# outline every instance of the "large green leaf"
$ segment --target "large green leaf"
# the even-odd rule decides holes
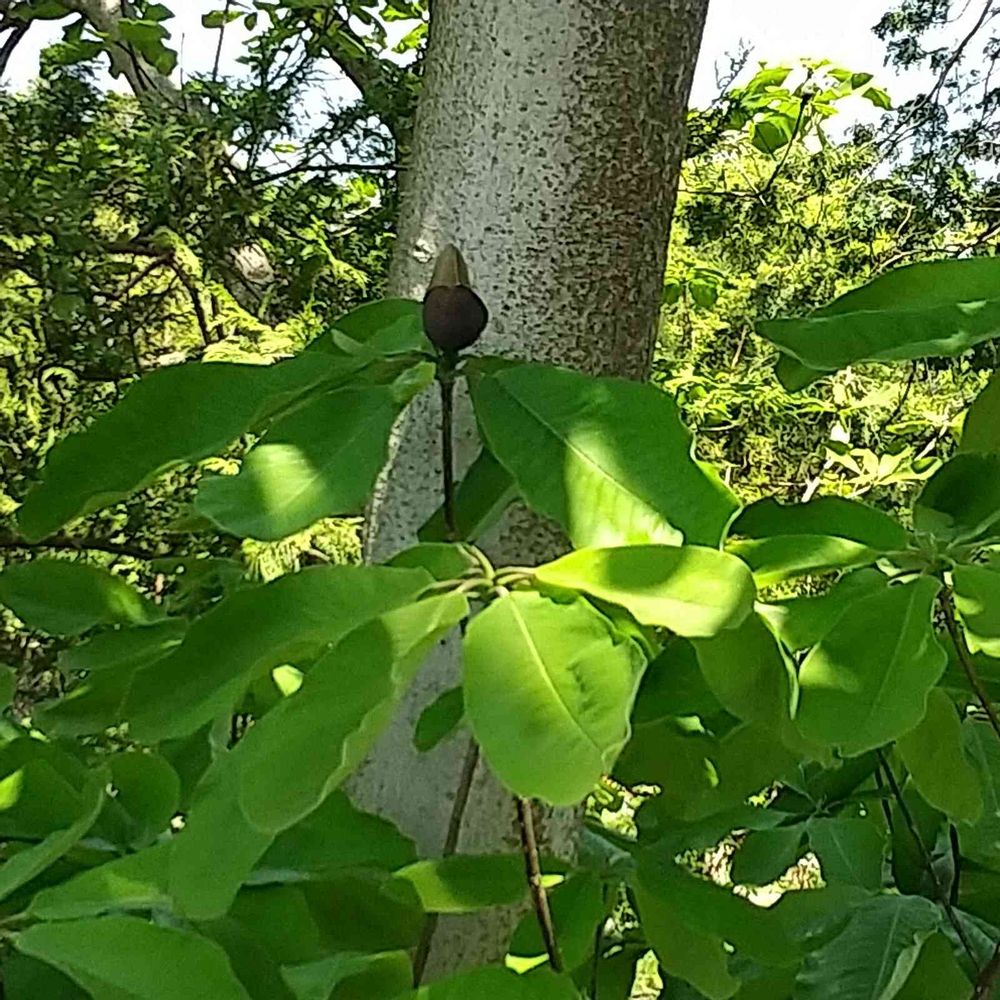
[[[3,965],[4,1000],[36,1000],[40,997],[50,1000],[90,1000],[90,995],[82,990],[71,980],[56,969],[28,956],[17,954],[11,954],[5,958]]]
[[[523,857],[519,854],[472,855],[458,854],[446,858],[420,860],[396,872],[396,877],[410,883],[415,888],[425,912],[458,914],[474,912],[481,909],[518,903],[526,897],[528,888]]]
[[[629,714],[645,664],[640,648],[615,632],[609,621],[581,598],[562,604],[532,592],[515,592],[499,599],[471,621],[464,642],[464,683],[466,711],[471,727],[496,775],[517,794],[563,805],[577,803],[593,789],[602,774],[610,769],[629,736]]]
[[[112,754],[107,761],[114,793],[96,827],[96,832],[115,843],[136,849],[147,845],[168,829],[171,820],[178,812],[181,793],[181,781],[173,767],[160,755],[135,751]]]
[[[839,1000],[894,1000],[917,964],[923,944],[934,934],[942,920],[941,912],[930,900],[917,896],[882,895],[877,896],[855,908],[845,929],[826,945],[808,955],[797,979],[796,1000],[830,1000],[834,996]]]
[[[764,499],[751,505],[741,512],[730,528],[730,535],[756,539],[790,535],[808,535],[829,536],[851,540],[872,548],[888,551],[905,547],[907,543],[907,532],[899,523],[883,512],[855,501],[838,497],[820,497],[804,503],[784,505],[773,499]]]
[[[407,990],[412,983],[413,976],[409,956],[404,950],[369,954],[359,953],[342,953],[312,962],[294,966],[286,966],[282,971],[285,980],[292,989],[297,1000],[368,1000],[375,997],[394,997]]]
[[[240,802],[251,823],[274,834],[288,828],[317,807],[359,764],[389,719],[430,649],[468,614],[468,603],[462,595],[450,594],[403,606],[357,628],[311,668],[299,690],[287,698],[251,728],[233,753],[239,766]]]
[[[744,838],[732,860],[731,877],[734,883],[761,886],[774,882],[799,860],[803,852],[803,825],[796,824],[791,826],[783,826],[772,829],[752,830]]]
[[[778,376],[788,389],[800,389],[827,374],[856,363],[958,355],[975,345],[1000,333],[1000,260],[994,257],[913,264],[887,273],[805,318],[776,320],[759,324],[759,333],[776,345],[791,363],[779,366]]]
[[[627,608],[641,624],[665,627],[680,635],[690,637],[712,636],[724,629],[738,627],[752,610],[755,594],[752,576],[740,560],[714,549],[692,546],[680,547],[651,545],[579,550],[536,569],[535,580],[544,585],[579,591]]]
[[[884,591],[889,585],[887,577],[876,569],[861,569],[847,574],[822,595],[797,597],[758,606],[758,611],[786,647],[795,653],[817,644],[833,627],[855,601]]]
[[[243,537],[273,540],[295,533],[323,517],[357,512],[366,500],[387,457],[389,435],[402,406],[390,387],[378,385],[341,389],[308,402],[274,424],[260,443],[249,452],[237,476],[215,476],[202,481],[195,504],[196,510],[224,530]]]
[[[983,813],[983,798],[978,774],[964,752],[962,724],[953,702],[943,690],[936,688],[929,693],[925,717],[914,729],[897,740],[897,747],[913,783],[924,799],[955,822],[976,822]]]
[[[433,348],[423,332],[422,303],[407,299],[389,298],[365,304],[343,315],[335,321],[331,332],[323,334],[310,343],[307,350],[338,354],[346,346],[341,339],[339,347],[336,333],[341,334],[377,353],[389,355],[414,351],[432,352]]]
[[[823,876],[825,883],[845,883],[877,891],[882,885],[882,864],[885,847],[885,833],[870,819],[839,817],[811,818],[807,825],[810,846],[820,861]]]
[[[421,713],[414,728],[413,743],[417,750],[423,753],[431,750],[454,733],[462,724],[464,717],[464,693],[461,685],[444,691],[427,706]]]
[[[252,680],[279,665],[313,657],[359,624],[389,609],[412,600],[432,579],[425,571],[365,566],[329,566],[313,568],[281,578],[268,585],[232,594],[192,625],[181,645],[166,658],[136,674],[124,711],[134,737],[148,743],[189,735],[213,719],[228,712]]]
[[[824,535],[785,535],[759,539],[733,540],[727,542],[727,551],[743,560],[751,569],[757,586],[764,588],[803,576],[827,573],[833,570],[849,569],[874,564],[882,553],[855,541]]]
[[[636,700],[632,718],[635,725],[649,724],[675,716],[711,716],[721,712],[722,707],[708,686],[700,668],[694,646],[688,640],[673,638],[666,643],[660,653],[649,665],[643,676]]]
[[[858,755],[900,737],[915,727],[924,716],[928,693],[941,677],[948,657],[935,636],[931,618],[940,583],[924,576],[913,582],[890,588],[885,593],[859,599],[807,656],[799,672],[801,694],[797,722],[802,734],[813,742],[839,747],[846,755]]]
[[[343,792],[334,792],[315,810],[278,836],[259,862],[250,880],[255,884],[278,882],[301,876],[316,878],[346,868],[368,868],[394,870],[416,861],[415,846],[391,822],[356,808]]]
[[[994,373],[988,384],[973,403],[966,415],[959,450],[963,452],[985,453],[1000,452],[1000,374]]]
[[[56,635],[77,635],[99,625],[146,625],[163,618],[163,612],[125,581],[105,570],[82,562],[50,559],[38,559],[31,562],[9,565],[0,574],[0,600],[30,628]]]
[[[181,463],[198,461],[222,450],[234,439],[314,387],[341,383],[362,369],[364,360],[309,354],[270,366],[219,363],[183,365],[150,373],[133,385],[119,405],[96,419],[88,428],[59,442],[48,455],[42,471],[42,482],[30,493],[18,513],[19,527],[27,539],[37,540],[76,518],[117,502]]]
[[[26,912],[37,920],[62,920],[98,916],[111,912],[170,910],[171,900],[167,891],[167,867],[171,845],[162,843],[84,871],[59,884],[41,891],[32,900]]]
[[[896,996],[895,1000],[941,1000],[946,997],[955,1000],[970,1000],[973,993],[973,986],[957,961],[954,950],[946,937],[938,932],[927,940],[921,949],[919,958],[904,986]]]
[[[984,535],[996,536],[1000,520],[1000,454],[983,455],[967,453],[957,455],[943,465],[927,482],[915,503],[913,515],[915,529],[935,536],[947,542],[963,542],[976,539]]]
[[[978,772],[983,801],[982,815],[974,825],[963,824],[958,827],[963,856],[996,871],[1000,871],[1000,743],[988,722],[969,720],[963,724],[966,749]]]
[[[247,1000],[248,994],[236,978],[224,952],[212,942],[188,931],[155,925],[134,917],[124,916],[107,916],[94,918],[36,925],[20,933],[14,942],[18,950],[54,966],[97,997],[137,1000],[190,1000],[198,996],[220,1000]]]
[[[680,421],[675,402],[653,386],[613,379],[599,379],[543,365],[525,365],[503,370],[475,382],[472,391],[478,420],[489,449],[513,476],[523,497],[533,508],[562,524],[576,547],[656,543],[717,545],[739,503],[715,475],[692,458],[692,438]]]
[[[973,652],[982,652],[991,657],[1000,657],[1000,574],[997,570],[977,565],[961,565],[952,570],[955,604],[964,625],[969,645]]]
[[[77,671],[90,673],[115,670],[128,670],[148,665],[162,658],[181,642],[188,628],[187,620],[170,618],[147,626],[122,628],[98,634],[86,640],[75,644],[60,654],[58,664],[63,671]]]
[[[726,711],[744,721],[774,727],[776,737],[789,725],[797,698],[797,683],[794,669],[766,624],[758,615],[751,615],[738,628],[723,632],[713,638],[696,640],[694,644],[701,670],[708,686]]]

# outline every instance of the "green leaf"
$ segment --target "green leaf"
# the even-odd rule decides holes
[[[436,581],[445,581],[457,579],[473,570],[483,571],[480,563],[472,554],[468,547],[450,543],[424,542],[403,551],[388,560],[386,565],[398,568],[425,569]]]
[[[783,505],[772,499],[759,500],[742,511],[730,527],[730,535],[756,539],[793,535],[823,535],[846,539],[882,551],[889,551],[906,547],[908,534],[897,521],[879,510],[848,499],[837,497],[822,497],[803,503]]]
[[[982,652],[991,657],[1000,657],[1000,572],[980,565],[961,565],[955,567],[952,573],[955,604],[964,626],[969,646],[973,652]]]
[[[208,722],[229,712],[251,681],[280,665],[311,659],[362,622],[415,598],[432,579],[424,571],[341,565],[311,568],[279,579],[264,586],[234,593],[192,624],[182,644],[166,658],[136,674],[124,711],[134,737],[146,743],[189,735]]]
[[[241,886],[274,841],[274,836],[255,827],[249,822],[239,803],[238,772],[233,751],[228,751],[217,758],[203,777],[196,791],[182,831],[171,842],[168,888],[178,912],[194,920],[212,920],[223,916],[230,908]]]
[[[468,602],[459,594],[450,594],[403,606],[357,628],[314,665],[306,675],[302,687],[255,724],[233,752],[239,767],[240,801],[247,818],[260,829],[276,833],[291,826],[318,806],[360,763],[389,719],[430,649],[468,614]]]
[[[593,955],[597,929],[606,918],[608,907],[605,901],[605,891],[600,879],[592,872],[578,871],[548,892],[549,904],[556,936],[565,969],[573,970],[579,967]],[[528,912],[519,922],[508,949],[508,961],[529,968],[545,963],[548,957],[535,912]]]
[[[134,998],[138,1000],[188,1000],[199,995],[218,1000],[247,1000],[247,993],[235,977],[225,953],[215,944],[202,937],[184,930],[159,926],[129,916],[107,916],[88,919],[36,925],[20,933],[14,942],[18,950],[54,966],[95,995]]]
[[[415,845],[389,821],[357,809],[343,792],[334,792],[315,810],[278,836],[264,854],[249,880],[254,884],[284,881],[304,876],[315,878],[326,876],[341,869],[356,868],[370,868],[391,871],[414,862],[416,858]]]
[[[408,989],[412,983],[413,977],[408,953],[403,950],[371,954],[343,953],[309,963],[285,967],[282,971],[285,980],[291,988],[297,1000],[364,1000],[375,997],[394,997]]]
[[[974,988],[957,961],[952,946],[943,934],[937,933],[928,939],[921,950],[919,958],[904,986],[896,996],[895,1000],[940,1000],[945,997],[961,1000],[970,1000]]]
[[[38,559],[31,562],[11,565],[0,572],[0,600],[31,629],[36,629],[54,635],[77,635],[99,625],[139,625],[152,623],[163,617],[163,613],[124,580],[103,569],[82,562],[48,559]]]
[[[0,663],[0,712],[3,712],[10,708],[17,691],[17,671],[12,667]]]
[[[537,511],[555,519],[566,530],[575,547],[682,542],[716,546],[739,503],[716,476],[692,458],[692,436],[681,423],[675,403],[654,386],[614,379],[598,379],[543,365],[521,365],[481,379],[471,388],[477,417],[489,449],[514,478],[525,501]]]
[[[893,106],[891,97],[888,92],[881,88],[872,86],[866,89],[861,96],[867,99],[876,107],[882,110],[892,110]]]
[[[497,522],[518,495],[511,475],[489,452],[483,449],[456,487],[454,508],[457,534],[460,539],[473,542],[478,539]],[[418,531],[418,538],[424,542],[446,541],[449,534],[442,505]]]
[[[912,730],[924,716],[928,693],[941,677],[948,657],[935,636],[931,618],[940,583],[924,576],[914,582],[891,588],[882,594],[860,599],[807,656],[799,672],[801,696],[796,723],[807,740],[840,748],[851,757],[881,746]]]
[[[882,593],[889,585],[889,581],[880,571],[873,569],[861,569],[846,574],[823,595],[797,597],[767,605],[758,605],[758,611],[785,646],[794,653],[806,649],[818,643],[857,600]]]
[[[423,332],[422,303],[413,300],[389,298],[363,305],[340,317],[334,324],[334,330],[378,353],[390,355],[414,351],[431,353],[434,349]],[[331,333],[320,336],[309,345],[308,350],[332,353],[337,351]]]
[[[829,1000],[831,984],[835,983],[837,1000],[891,1000],[899,993],[917,964],[922,948],[941,922],[940,912],[931,901],[918,896],[879,895],[854,909],[845,930],[822,947],[808,955],[797,979],[796,1000]]]
[[[887,273],[805,318],[775,320],[759,324],[758,332],[798,365],[795,375],[779,367],[778,376],[788,389],[800,389],[824,375],[857,363],[898,361],[924,357],[953,357],[1000,333],[1000,258],[984,257],[913,264]]]
[[[995,373],[973,403],[966,415],[959,450],[965,453],[993,453],[1000,452],[1000,373]]]
[[[911,780],[924,799],[955,822],[976,822],[983,813],[983,799],[978,774],[964,752],[962,723],[952,701],[939,687],[930,691],[925,717],[916,727],[897,741],[897,749],[910,775]]]
[[[837,818],[811,818],[807,825],[810,846],[820,861],[824,880],[828,883],[845,883],[876,891],[882,887],[882,862],[885,849],[885,834],[871,819]]]
[[[145,846],[166,830],[179,808],[182,782],[176,772],[165,759],[155,754],[131,751],[111,755],[108,762],[115,797],[109,802],[98,828],[104,832],[111,832],[111,840],[134,848]]]
[[[125,701],[130,690],[135,671],[131,669],[93,673],[74,685],[70,691],[60,698],[40,703],[33,713],[32,720],[39,730],[53,737],[70,738],[97,734],[119,724],[122,719]]]
[[[535,579],[543,585],[579,591],[624,607],[642,624],[665,627],[680,635],[690,637],[714,636],[722,630],[738,627],[752,610],[755,594],[752,577],[740,560],[713,549],[692,546],[684,547],[651,545],[579,550],[535,570]]]
[[[170,854],[170,844],[156,844],[137,853],[118,858],[82,872],[50,888],[44,889],[33,898],[26,912],[37,920],[63,920],[97,916],[110,912],[170,910],[171,900],[167,892],[167,865]]]
[[[114,504],[183,462],[194,462],[218,453],[236,438],[314,387],[344,382],[363,368],[364,360],[325,357],[311,354],[269,366],[218,363],[184,365],[152,372],[133,384],[119,405],[92,422],[88,428],[61,441],[48,454],[40,483],[28,496],[18,513],[19,528],[28,540],[39,540],[73,519]]]
[[[578,1000],[579,994],[568,977],[554,976],[545,969],[525,975],[519,975],[506,969],[485,967],[450,976],[400,996],[395,1000],[469,1000],[474,997],[489,1000]]]
[[[749,831],[733,858],[731,870],[731,877],[734,883],[743,885],[766,886],[777,880],[798,861],[804,851],[802,846],[804,827],[800,824],[769,829]]]
[[[562,805],[578,803],[594,788],[603,773],[609,771],[629,736],[629,715],[645,663],[639,647],[618,635],[606,618],[581,598],[562,604],[531,592],[514,592],[498,600],[471,621],[464,642],[464,687],[467,718],[488,762],[501,781],[519,795]]]
[[[720,712],[722,707],[706,683],[693,645],[685,639],[675,638],[668,641],[658,656],[649,664],[641,682],[632,717],[634,725],[653,723],[673,716],[711,716]]]
[[[528,889],[523,858],[520,854],[473,855],[457,854],[446,858],[418,861],[396,872],[395,877],[410,883],[416,891],[424,910],[429,913],[445,913],[454,914],[469,913],[486,908],[515,904],[526,898]]]
[[[98,634],[84,641],[76,643],[59,655],[58,664],[63,671],[77,671],[90,673],[117,670],[129,670],[148,665],[161,659],[181,642],[188,628],[188,623],[181,619],[172,618],[141,627],[128,627]]]
[[[90,995],[84,992],[60,972],[48,965],[23,955],[11,954],[5,957],[3,965],[4,1000],[36,1000],[40,997],[50,1000],[90,1000]]]
[[[773,727],[777,736],[784,727],[789,726],[797,695],[797,683],[793,666],[786,658],[769,628],[759,616],[753,615],[738,628],[723,632],[711,639],[696,640],[694,644],[702,674],[712,692],[727,712],[744,721]]]
[[[822,574],[830,571],[872,565],[882,553],[854,541],[823,535],[788,535],[769,538],[727,542],[727,551],[743,560],[751,569],[757,586],[763,588],[806,575]]]
[[[926,532],[951,543],[973,540],[985,534],[995,535],[1000,516],[1000,454],[983,455],[967,453],[957,455],[943,465],[926,483],[914,506],[914,525],[917,531]]]
[[[0,866],[0,900],[5,899],[47,869],[66,854],[84,837],[94,824],[104,802],[103,790],[98,781],[92,779],[82,790],[78,815],[63,828],[51,830],[40,842],[22,850],[12,856]],[[18,778],[18,771],[6,778],[0,786],[0,802],[12,789],[12,779]],[[13,788],[20,787],[15,780]]]
[[[963,725],[966,750],[978,771],[983,800],[982,815],[974,825],[962,825],[958,827],[963,857],[1000,872],[1000,742],[986,721],[967,720]]]
[[[387,457],[389,436],[401,408],[390,387],[377,385],[343,389],[324,395],[300,407],[276,423],[246,457],[237,476],[213,476],[202,480],[195,503],[196,510],[222,529],[241,537],[276,540],[302,530],[323,517],[355,513],[362,508]]]
[[[430,751],[453,734],[461,726],[464,715],[464,695],[461,685],[443,692],[421,712],[414,730],[413,742],[417,750],[422,753]]]

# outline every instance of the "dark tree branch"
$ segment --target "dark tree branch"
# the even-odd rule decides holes
[[[31,22],[6,21],[0,27],[10,29],[10,33],[0,48],[0,80],[5,75],[8,63],[16,48],[30,28]]]
[[[964,634],[958,623],[951,590],[947,587],[942,590],[941,605],[947,629],[951,637],[957,656],[971,687],[987,716],[996,735],[1000,740],[1000,718],[977,672]]]
[[[86,536],[76,538],[60,534],[32,542],[9,535],[0,535],[0,551],[23,551],[28,552],[42,550],[82,552],[91,551],[100,552],[147,561],[163,558],[172,554],[154,552],[145,548],[125,543],[116,543],[108,540]]]

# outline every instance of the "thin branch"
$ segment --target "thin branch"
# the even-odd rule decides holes
[[[222,23],[220,29],[215,53],[211,79],[213,84],[217,83],[225,32],[228,25],[228,16],[231,6],[232,0],[225,0]]]
[[[543,883],[531,801],[517,796],[515,800],[526,872],[534,909],[551,968],[556,973],[563,972],[563,963],[559,948],[546,890]]]
[[[797,117],[789,140],[785,148],[783,156],[763,188],[758,194],[762,199],[771,189],[784,168],[787,162],[802,125],[807,107],[811,99],[811,95],[805,94],[800,99],[800,105]]]
[[[187,292],[190,298],[204,345],[208,346],[212,343],[210,330],[206,314],[198,291],[180,266],[175,260],[171,259],[170,263],[178,279]]]
[[[86,536],[77,538],[60,534],[35,541],[29,541],[9,535],[0,535],[0,550],[25,551],[47,550],[81,552],[90,551],[101,552],[148,561],[164,558],[164,554],[151,551],[142,547],[124,543],[116,543],[108,540]]]
[[[1000,718],[979,676],[963,632],[958,623],[951,588],[944,587],[940,602],[946,625],[960,663],[972,689],[986,714],[996,735],[1000,740]]]
[[[450,365],[445,371],[443,365],[439,372],[439,378],[441,402],[441,436],[444,513],[448,541],[457,542],[459,538],[455,505],[455,492],[453,434],[454,371]]]
[[[0,79],[2,79],[6,71],[9,61],[18,45],[24,37],[31,25],[31,22],[22,23],[14,22],[11,32],[0,48]]]
[[[252,186],[258,186],[301,173],[347,173],[370,172],[391,172],[403,169],[397,164],[370,164],[362,163],[314,164],[306,162],[294,165],[283,170],[266,173],[251,182]]]
[[[876,753],[877,759],[899,809],[901,817],[920,853],[928,874],[933,884],[938,900],[970,959],[975,963],[977,956],[951,903],[950,894],[946,892],[933,866],[933,859],[920,833],[913,816],[904,798],[891,766],[882,750],[878,749]]]

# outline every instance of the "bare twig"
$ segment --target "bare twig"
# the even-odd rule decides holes
[[[976,955],[951,903],[950,893],[946,892],[933,866],[933,859],[920,833],[913,816],[907,804],[891,767],[883,751],[879,748],[876,752],[877,759],[899,809],[901,817],[920,853],[926,869],[934,887],[938,900],[970,959],[975,963]]]
[[[515,799],[526,873],[533,905],[543,941],[552,970],[557,973],[563,971],[563,965],[547,895],[543,882],[534,823],[533,809],[530,800],[518,797]]]
[[[225,0],[222,18],[222,22],[219,32],[212,70],[212,84],[216,83],[218,79],[220,64],[225,32],[229,22],[228,17],[232,0]]]
[[[951,637],[957,656],[970,685],[986,715],[998,739],[1000,739],[1000,718],[979,676],[966,640],[957,620],[952,592],[949,587],[944,587],[940,601],[947,629]]]
[[[764,187],[760,190],[759,195],[762,199],[769,192],[778,178],[785,166],[789,157],[802,125],[807,107],[811,99],[810,94],[805,94],[800,99],[800,105],[797,117],[789,140],[786,146],[782,157]]]
[[[4,534],[0,539],[0,550],[20,550],[25,551],[44,550],[81,552],[88,551],[96,551],[148,561],[164,558],[164,554],[150,551],[141,547],[123,543],[116,543],[103,539],[85,536],[79,538],[63,535],[56,535],[36,541],[29,541]]]

